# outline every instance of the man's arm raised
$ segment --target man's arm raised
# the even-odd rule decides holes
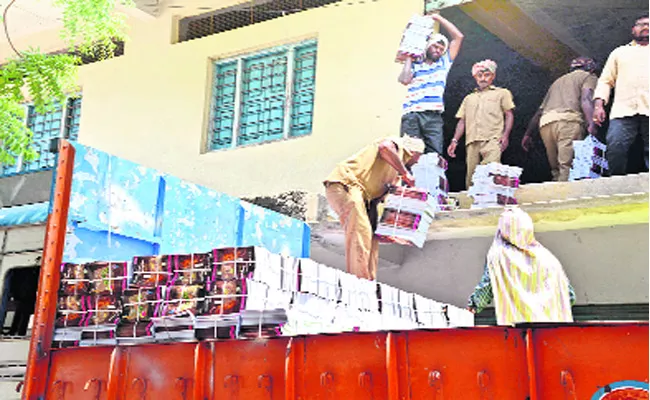
[[[464,38],[464,34],[452,23],[440,15],[441,14],[434,13],[430,15],[433,20],[439,22],[442,27],[450,34],[451,38],[448,51],[449,51],[449,55],[452,61],[455,59],[461,47]]]

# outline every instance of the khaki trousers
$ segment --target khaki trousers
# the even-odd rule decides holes
[[[326,196],[329,204],[338,215],[345,234],[345,248],[347,272],[355,275],[360,278],[375,280],[376,276],[378,260],[378,241],[374,237],[365,206],[365,201],[361,189],[354,186],[347,187],[337,183],[329,183],[326,188]]]
[[[471,185],[473,175],[477,165],[484,165],[493,162],[501,163],[501,153],[499,139],[491,139],[489,140],[472,142],[466,145],[466,161],[467,165],[466,188],[469,189]]]
[[[570,170],[574,156],[573,140],[582,140],[584,136],[583,126],[580,122],[564,121],[556,121],[545,125],[540,128],[540,135],[545,146],[551,170],[553,181],[568,181]]]

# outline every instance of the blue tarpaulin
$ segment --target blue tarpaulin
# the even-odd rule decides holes
[[[49,207],[49,202],[42,203],[30,204],[11,207],[0,208],[0,226],[6,227],[19,225],[34,224],[44,224],[47,219]]]
[[[303,222],[218,192],[73,142],[76,151],[64,258],[64,262],[83,262],[91,260],[128,261],[135,255],[174,254],[196,252],[206,252],[216,247],[263,246],[273,252],[299,257],[309,257],[309,226]]]

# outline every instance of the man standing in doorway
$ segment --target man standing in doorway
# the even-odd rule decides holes
[[[615,98],[610,113],[610,122],[606,138],[607,144],[606,158],[612,175],[622,175],[626,173],[629,149],[640,134],[644,144],[645,165],[648,169],[648,126],[649,118],[648,93],[650,89],[648,81],[649,77],[648,71],[649,67],[648,35],[649,23],[648,15],[644,15],[636,20],[632,30],[633,41],[612,51],[606,63],[595,90],[594,99],[594,122],[600,126],[605,120],[606,116],[604,105],[609,101],[611,88],[616,88]]]
[[[542,103],[530,122],[521,144],[525,151],[529,150],[533,132],[539,128],[540,135],[546,149],[547,156],[551,170],[553,181],[568,181],[569,174],[574,156],[573,141],[584,139],[584,126],[589,134],[595,134],[596,128],[593,119],[593,92],[597,83],[596,64],[593,59],[586,57],[579,57],[571,61],[570,72],[557,79],[550,87]]]
[[[455,150],[460,139],[467,129],[466,148],[467,162],[466,188],[470,188],[474,171],[479,163],[484,165],[493,162],[501,163],[501,154],[508,148],[510,134],[513,126],[514,118],[513,110],[515,106],[511,92],[507,89],[497,87],[492,85],[496,75],[497,64],[491,60],[484,60],[474,64],[472,68],[472,74],[477,84],[477,88],[471,93],[465,97],[456,115],[459,119],[454,136],[448,148],[449,157],[456,158]]]
[[[416,62],[408,56],[397,81],[408,87],[408,93],[403,106],[403,113],[400,132],[402,136],[407,135],[422,139],[426,145],[425,153],[436,152],[442,155],[444,146],[442,113],[444,110],[443,97],[448,73],[460,49],[464,36],[457,27],[439,14],[431,14],[431,18],[439,23],[452,37],[451,43],[443,34],[434,34],[429,41],[424,60]]]
[[[424,143],[421,139],[408,137],[390,138],[377,141],[367,146],[354,155],[337,165],[324,182],[328,203],[338,215],[345,234],[345,247],[347,271],[361,278],[375,280],[378,260],[378,241],[373,236],[372,222],[368,216],[373,213],[370,208],[375,206],[387,192],[387,185],[398,183],[398,177],[409,186],[414,185],[414,179],[408,168],[417,162],[425,147]]]

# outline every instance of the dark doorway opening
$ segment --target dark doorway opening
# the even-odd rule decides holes
[[[28,327],[30,318],[34,313],[37,292],[39,273],[40,267],[26,267],[24,268],[12,268],[6,274],[3,288],[2,299],[2,303],[0,306],[0,325],[2,328],[2,335],[15,336],[26,336],[28,332]]]

